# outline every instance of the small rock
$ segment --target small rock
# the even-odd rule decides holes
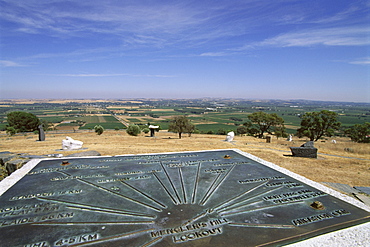
[[[1,153],[0,154],[0,165],[3,165],[10,160],[16,157],[17,157],[17,155],[9,152],[3,152]]]

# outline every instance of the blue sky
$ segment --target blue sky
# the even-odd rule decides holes
[[[112,0],[70,1],[56,0],[0,0],[0,98],[103,98],[108,99],[141,98],[191,98],[214,97],[256,99],[299,99],[362,102],[370,102],[370,26],[370,1],[320,0],[301,1],[295,0],[208,0],[196,1]]]

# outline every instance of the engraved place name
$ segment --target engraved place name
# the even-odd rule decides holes
[[[196,166],[202,163],[209,162],[215,162],[220,160],[218,159],[206,159],[202,160],[198,159],[200,160],[195,160],[181,161],[177,160],[169,161],[164,161],[161,163],[166,164],[167,167],[175,168],[177,167],[181,167]]]
[[[279,176],[273,176],[271,177],[265,177],[249,179],[243,180],[239,180],[238,182],[242,184],[249,183],[253,183],[266,181],[273,180],[278,180],[285,179],[285,177]]]
[[[5,220],[0,222],[0,227],[6,227],[15,225],[28,224],[46,221],[51,220],[56,220],[68,218],[72,218],[74,217],[74,213],[72,212],[60,212],[58,213],[50,214],[42,216],[27,217],[10,220]]]
[[[222,163],[212,164],[215,166],[224,166],[239,165],[248,164],[251,162],[247,162],[241,161],[243,162],[232,162]]]
[[[94,174],[90,175],[86,175],[72,176],[66,176],[60,177],[62,176],[52,178],[52,179],[49,180],[53,181],[62,181],[70,179],[77,179],[92,178],[96,178],[105,177],[105,175],[101,174]]]
[[[157,160],[151,160],[149,161],[141,161],[137,163],[140,164],[147,165],[150,164],[156,164],[161,163]]]
[[[202,238],[209,237],[213,235],[218,235],[223,233],[221,232],[223,232],[221,227],[215,227],[217,228],[207,229],[206,229],[189,233],[181,235],[175,236],[172,237],[174,243],[179,243],[194,240]]]
[[[223,173],[227,171],[229,169],[225,168],[220,168],[216,169],[205,169],[204,171],[207,173]]]
[[[163,229],[156,231],[152,231],[150,234],[152,238],[155,238],[161,236],[170,235],[182,232],[190,231],[207,227],[207,222],[201,222],[199,223],[192,224],[185,226],[181,226],[173,228]]]
[[[0,209],[0,213],[16,211],[21,210],[36,209],[34,208],[46,207],[54,204],[48,202],[46,203],[42,203],[26,205],[25,203],[25,205],[9,207],[2,208]]]
[[[25,215],[29,214],[42,213],[53,211],[58,211],[60,206],[56,204],[46,203],[45,204],[35,207],[26,207],[21,209],[7,208],[0,215],[0,217],[9,217]]]
[[[98,180],[97,183],[109,183],[119,181],[125,181],[134,180],[149,179],[152,177],[148,175],[143,175],[141,176],[130,177],[116,178],[106,179]]]
[[[351,214],[351,213],[344,209],[340,209],[338,210],[337,210],[327,213],[320,214],[292,220],[293,225],[298,226],[305,225],[313,223],[320,221],[331,219],[342,216]]]
[[[172,168],[179,168],[183,167],[196,166],[199,164],[197,163],[191,163],[187,162],[185,163],[176,163],[166,164],[167,167]]]
[[[172,239],[174,243],[180,243],[184,242],[212,236],[222,234],[223,232],[221,225],[228,224],[228,220],[225,218],[220,218],[218,219],[211,219],[207,222],[202,222],[185,225],[173,228],[163,229],[151,232],[150,235],[152,238],[156,238],[168,235],[172,235]]]
[[[99,162],[102,162],[100,163],[105,162],[119,162],[124,160],[121,158],[118,159],[107,159],[99,160]]]
[[[141,171],[133,171],[123,172],[115,173],[114,175],[118,176],[129,175],[143,174],[148,173],[158,172],[162,172],[162,170],[157,169],[157,170]]]
[[[328,194],[325,193],[320,191],[316,192],[314,192],[310,190],[300,190],[300,191],[284,193],[283,194],[279,194],[268,196],[264,196],[263,199],[267,201],[271,201],[274,203],[283,203],[299,201],[312,198],[323,196]]]
[[[82,193],[82,190],[80,188],[79,190],[75,189],[76,190],[68,190],[56,192],[48,192],[38,193],[23,195],[15,196],[9,199],[9,201],[24,200],[36,198],[43,197],[49,197],[59,195],[63,195],[78,194]]]
[[[30,172],[26,175],[31,175],[47,173],[63,171],[73,169],[107,169],[110,167],[106,165],[99,166],[83,165],[73,165],[71,166],[62,167],[52,168],[44,168],[36,171]]]
[[[266,184],[266,187],[275,187],[284,186],[288,188],[300,187],[304,186],[302,184],[291,181],[284,181],[282,182],[275,182]]]

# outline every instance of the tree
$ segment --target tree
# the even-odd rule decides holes
[[[95,126],[94,127],[95,134],[96,132],[99,136],[100,135],[104,132],[104,128],[100,125],[97,125]]]
[[[368,122],[367,122],[363,124],[356,124],[345,131],[345,132],[351,139],[353,141],[361,143],[370,143],[370,123]]]
[[[274,133],[276,135],[277,139],[280,137],[285,137],[283,138],[287,137],[287,135],[285,127],[284,126],[282,127],[276,127]]]
[[[272,135],[276,128],[279,128],[279,130],[285,129],[284,124],[284,120],[275,113],[271,113],[271,114],[260,111],[261,112],[255,112],[249,115],[248,118],[251,121],[252,125],[250,128],[250,132],[255,132],[256,137],[262,138],[265,132],[266,132]]]
[[[135,124],[130,124],[127,129],[126,131],[129,135],[134,136],[136,136],[140,134],[141,132],[141,130],[139,126]]]
[[[189,137],[190,137],[192,133],[194,133],[196,129],[194,124],[190,122],[189,122],[187,126],[186,125],[186,129],[185,132],[188,133]]]
[[[183,116],[178,116],[174,117],[172,121],[170,122],[168,131],[171,131],[179,134],[179,139],[181,139],[182,132],[183,133],[191,133],[188,131],[191,131],[193,127],[192,127],[193,125],[195,130],[195,127],[185,115]]]
[[[12,127],[18,132],[32,132],[38,130],[38,126],[42,123],[41,122],[34,114],[25,112],[17,111],[13,112],[11,112],[7,114],[7,127]]]
[[[248,128],[246,126],[242,125],[243,126],[239,126],[236,131],[238,133],[236,134],[244,135],[242,134],[247,134],[248,132]]]
[[[297,136],[300,137],[306,136],[306,137],[310,138],[310,141],[316,141],[323,136],[330,136],[334,135],[334,131],[340,129],[341,123],[337,121],[337,113],[327,110],[323,110],[319,112],[308,112],[303,115],[301,121],[301,127],[297,131]]]
[[[251,136],[257,136],[257,134],[259,131],[260,130],[256,127],[257,126],[251,123],[253,122],[249,121],[246,121],[248,122],[243,123],[243,125],[247,130],[247,134]]]

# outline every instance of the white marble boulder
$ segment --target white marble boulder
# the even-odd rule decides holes
[[[227,132],[226,140],[224,141],[232,142],[235,135],[236,134],[232,131],[228,133]]]
[[[83,144],[83,142],[81,141],[75,140],[70,137],[67,136],[66,139],[62,140],[62,149],[65,150],[70,150],[81,149]]]

